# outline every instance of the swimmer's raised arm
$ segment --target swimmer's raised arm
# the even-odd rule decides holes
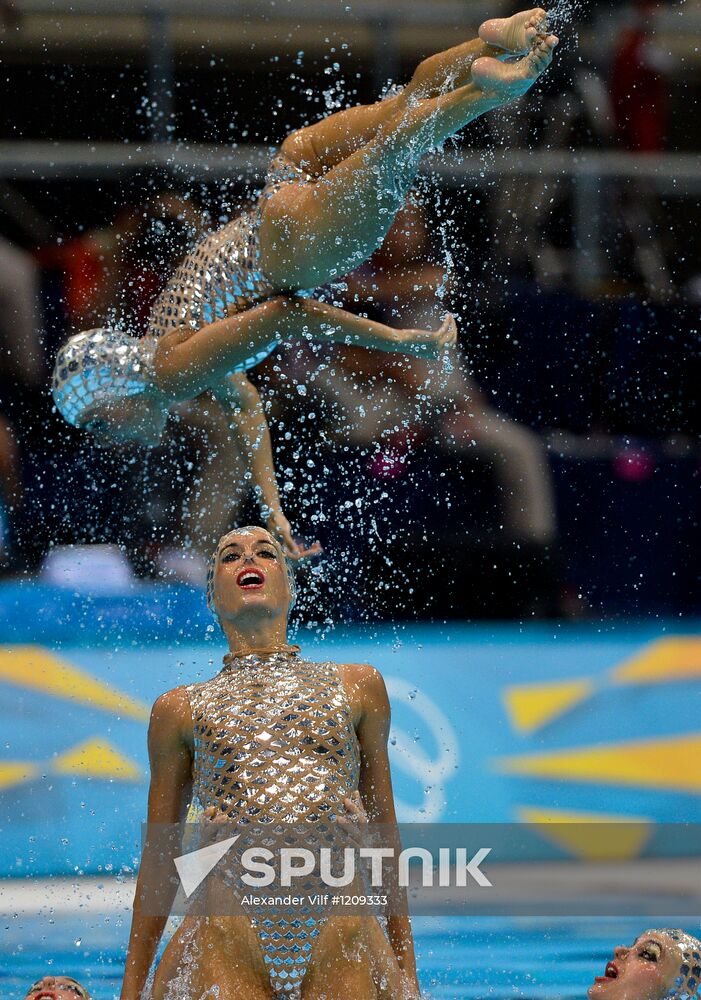
[[[168,402],[190,398],[210,390],[224,408],[233,438],[252,476],[253,484],[262,506],[268,528],[282,540],[290,556],[297,559],[315,555],[320,551],[319,545],[302,548],[294,540],[291,527],[282,510],[276,479],[268,424],[257,391],[243,372],[226,375],[241,362],[250,344],[277,340],[305,339],[338,342],[393,352],[413,353],[426,358],[435,357],[456,342],[457,330],[453,317],[448,315],[440,329],[435,332],[411,329],[399,330],[310,298],[278,296],[250,309],[215,322],[194,333],[181,327],[163,336],[158,343],[154,360],[156,388]]]
[[[159,697],[153,706],[148,733],[148,745],[151,773],[148,802],[148,824],[179,824],[185,817],[191,796],[192,780],[193,726],[189,702],[184,688],[176,688]],[[164,884],[155,873],[163,867],[157,861],[163,846],[156,845],[147,837],[144,845],[137,883],[131,929],[120,1000],[140,1000],[175,896],[175,885],[162,891],[156,907],[144,905],[145,895],[153,890],[155,881],[159,882],[159,890]],[[148,914],[155,909],[161,914],[157,916]]]
[[[294,559],[301,559],[318,554],[321,550],[318,543],[306,548],[301,546],[295,541],[290,524],[283,512],[276,479],[269,428],[257,389],[242,372],[228,377],[211,390],[223,408],[234,440],[251,474],[253,486],[259,500],[268,529],[282,541],[288,555]]]
[[[401,848],[394,805],[390,766],[387,748],[391,718],[390,705],[384,681],[376,669],[367,665],[351,665],[344,668],[346,682],[353,684],[360,695],[361,713],[356,725],[361,754],[359,790],[370,824],[379,824],[391,830],[397,854]],[[399,965],[406,978],[407,997],[419,997],[413,939],[406,901],[406,894],[402,891],[402,899],[395,901],[406,914],[393,913],[388,917],[387,926],[388,936]]]

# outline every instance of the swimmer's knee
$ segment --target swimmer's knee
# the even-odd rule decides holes
[[[314,156],[314,152],[310,134],[310,127],[306,127],[296,130],[288,135],[283,142],[280,148],[280,152],[288,159],[296,165],[308,170]]]

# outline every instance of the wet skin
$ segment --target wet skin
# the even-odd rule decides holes
[[[665,935],[646,934],[637,939],[631,947],[619,946],[615,948],[612,958],[587,992],[588,1000],[662,1000],[676,979],[682,960],[681,951],[672,940]]]
[[[252,385],[244,375],[237,375],[226,382],[226,402],[231,411],[228,419],[251,464],[254,482],[260,491],[261,502],[267,511],[266,523],[283,542],[286,555],[295,560],[313,557],[321,552],[320,544],[305,545],[294,538],[291,527],[281,508],[276,482],[269,433],[259,396]],[[102,447],[137,444],[151,448],[159,444],[167,422],[169,399],[157,389],[150,389],[142,394],[108,402],[97,403],[86,409],[79,426],[90,433],[97,444]],[[209,404],[217,408],[221,402],[210,396]]]

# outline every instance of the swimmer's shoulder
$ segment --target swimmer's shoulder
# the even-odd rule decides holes
[[[184,742],[191,746],[193,730],[192,712],[187,687],[183,685],[161,694],[155,701],[151,711],[149,727],[149,744],[153,745],[154,749],[164,748],[176,742]]]
[[[357,719],[371,713],[389,717],[389,702],[385,682],[379,670],[370,664],[364,663],[345,663],[338,665],[339,673]]]

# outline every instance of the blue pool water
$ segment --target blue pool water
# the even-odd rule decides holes
[[[601,973],[615,943],[630,943],[650,922],[628,918],[566,919],[562,920],[485,918],[416,918],[415,929],[420,980],[425,997],[434,1000],[583,1000],[595,974]],[[4,1000],[20,1000],[40,969],[68,972],[90,987],[96,1000],[112,1000],[119,996],[123,958],[128,931],[128,914],[108,917],[79,915],[38,923],[34,920],[3,918],[0,952],[0,993]]]

